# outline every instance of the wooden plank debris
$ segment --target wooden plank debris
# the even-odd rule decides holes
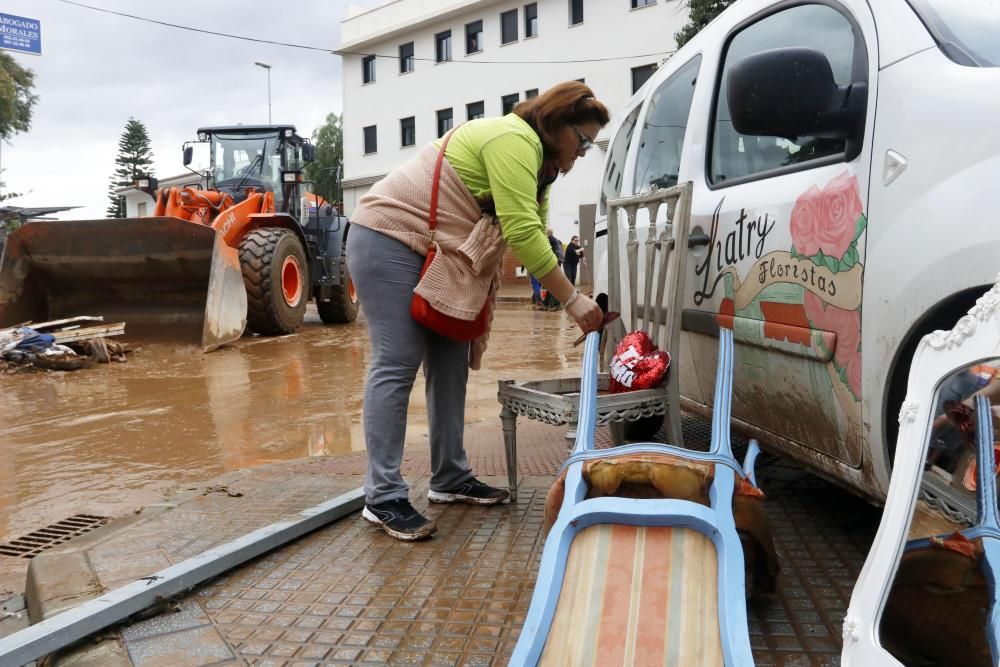
[[[52,333],[57,343],[63,343],[94,338],[120,336],[125,334],[125,322],[96,326],[72,329],[64,331],[56,331]]]
[[[103,316],[80,316],[39,323],[31,323],[27,325],[36,331],[42,332],[54,329],[61,329],[73,325],[79,326],[86,323],[104,322]]]

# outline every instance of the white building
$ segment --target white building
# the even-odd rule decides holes
[[[156,202],[153,196],[133,186],[125,186],[117,189],[117,194],[125,200],[125,217],[128,218],[149,216],[153,214]],[[159,180],[158,185],[159,189],[168,189],[172,187],[181,187],[190,186],[198,188],[204,187],[202,180],[196,173],[189,172]]]
[[[615,115],[632,94],[675,49],[674,35],[688,20],[683,0],[541,0],[534,2],[503,0],[393,0],[370,10],[353,9],[342,23],[343,86],[344,200],[348,216],[370,186],[450,127],[481,114],[497,117],[521,100],[564,80],[583,79]],[[577,233],[586,243],[591,237],[610,125],[598,137],[598,147],[578,162],[572,173],[557,180],[551,191],[550,224],[564,242]]]

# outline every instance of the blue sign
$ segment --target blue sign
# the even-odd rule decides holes
[[[12,50],[30,54],[41,55],[41,29],[39,20],[1,13],[0,14],[0,49]]]

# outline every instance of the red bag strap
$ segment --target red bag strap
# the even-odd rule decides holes
[[[431,194],[429,218],[429,225],[432,241],[437,224],[437,207],[440,176],[447,144],[457,128],[450,131],[444,138],[436,163],[434,173]]]

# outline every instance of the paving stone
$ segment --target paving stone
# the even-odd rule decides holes
[[[197,667],[236,658],[217,631],[211,627],[202,627],[126,643],[130,658],[136,667]]]
[[[192,598],[181,603],[176,610],[168,610],[152,618],[133,624],[122,629],[122,637],[127,642],[143,639],[180,630],[210,624],[209,618],[197,603]]]

